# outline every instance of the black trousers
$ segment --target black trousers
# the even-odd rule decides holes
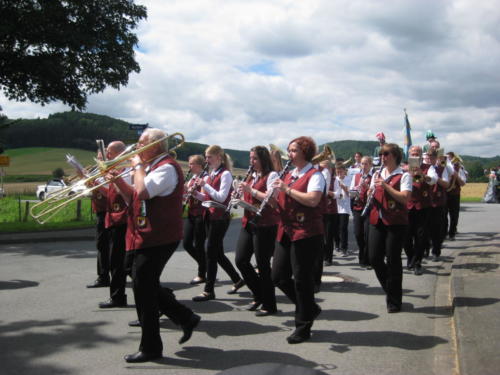
[[[441,256],[441,251],[443,239],[443,232],[445,216],[445,207],[429,207],[429,213],[428,228],[430,239],[432,246],[432,254],[436,256]]]
[[[335,244],[338,249],[343,250],[347,250],[348,246],[348,232],[349,214],[345,214],[341,213],[343,214],[338,214],[338,229],[337,234],[335,237]]]
[[[198,264],[198,277],[202,278],[206,278],[206,263],[204,246],[206,237],[205,226],[202,215],[198,216],[188,216],[184,222],[184,230],[183,247],[188,253]]]
[[[338,232],[338,214],[324,214],[323,219],[325,231],[324,236],[324,259],[328,261],[332,261],[333,257],[334,245],[334,240],[335,236]]]
[[[316,305],[314,297],[314,266],[320,250],[323,245],[323,235],[320,235],[292,242],[289,237],[285,234],[281,242],[277,242],[273,259],[272,268],[272,278],[274,283],[295,305],[295,326],[299,334],[305,334],[309,333],[313,323],[315,313],[319,307]]]
[[[110,244],[109,231],[105,227],[105,218],[106,212],[97,212],[96,215],[96,237],[97,259],[97,271],[98,279],[103,281],[108,282],[110,278],[109,272],[110,272],[109,260],[110,256]]]
[[[238,238],[236,254],[236,264],[243,278],[254,297],[254,301],[262,303],[262,309],[269,311],[276,311],[276,304],[275,289],[271,277],[271,259],[274,253],[277,225],[256,227],[248,225],[246,228],[242,227]],[[251,263],[251,258],[254,253],[259,273],[257,273]]]
[[[408,211],[409,224],[404,246],[407,257],[408,266],[420,266],[423,258],[425,245],[427,240],[426,234],[427,232],[426,228],[428,219],[429,211],[427,207],[420,210],[412,209]]]
[[[363,217],[361,214],[362,211],[352,210],[353,217],[353,221],[354,233],[358,247],[358,254],[359,264],[365,266],[369,265],[368,248],[368,243],[369,217],[367,216]]]
[[[445,228],[447,229],[447,234],[451,237],[455,237],[457,231],[457,227],[459,218],[460,206],[460,195],[453,195],[447,194],[447,209],[446,224]],[[449,228],[448,225],[448,214],[449,216]]]
[[[161,353],[163,348],[162,341],[160,335],[158,311],[160,311],[166,314],[175,324],[183,325],[188,323],[193,313],[190,309],[179,303],[171,290],[166,288],[162,288],[160,284],[160,276],[167,262],[170,258],[180,242],[173,243],[144,249],[134,250],[133,267],[132,271],[133,277],[133,289],[136,306],[137,314],[141,324],[142,332],[139,350],[148,353]]]
[[[207,236],[206,258],[207,262],[207,279],[205,285],[204,291],[208,293],[213,293],[217,272],[218,264],[221,266],[231,279],[234,284],[242,279],[234,267],[224,253],[223,242],[225,234],[229,226],[230,218],[228,217],[220,220],[206,220]]]
[[[401,255],[403,243],[407,229],[405,225],[386,226],[380,220],[377,225],[370,225],[369,232],[368,248],[370,265],[372,266],[379,282],[386,294],[386,302],[388,307],[391,306],[401,307],[402,301],[402,280],[403,276]]]
[[[111,241],[110,242],[110,271],[111,275],[110,290],[110,297],[114,300],[123,300],[125,297],[126,278],[125,263],[126,252],[125,247],[125,238],[127,226],[124,224],[118,226],[109,228]]]

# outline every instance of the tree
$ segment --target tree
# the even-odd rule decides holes
[[[65,176],[65,172],[64,171],[61,167],[59,167],[52,171],[52,174],[53,178],[57,179],[61,179]]]
[[[88,94],[102,92],[108,85],[117,89],[128,84],[128,77],[131,72],[139,72],[140,68],[134,57],[134,47],[138,41],[137,36],[131,31],[137,27],[139,21],[147,16],[146,8],[135,4],[132,0],[0,0],[0,13],[2,17],[0,24],[0,87],[8,99],[22,101],[29,100],[43,105],[53,101],[59,100],[75,109],[85,109]]]

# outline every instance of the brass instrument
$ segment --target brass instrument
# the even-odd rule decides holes
[[[135,144],[128,147],[114,159],[106,161],[96,160],[97,166],[78,181],[54,194],[49,195],[45,200],[37,203],[31,207],[30,214],[38,223],[43,224],[49,220],[56,214],[70,203],[81,198],[89,195],[94,191],[113,181],[130,173],[130,159],[139,154],[160,144],[168,144],[169,140],[177,139],[176,145],[170,149],[166,145],[164,152],[154,157],[154,159],[168,154],[172,151],[182,146],[184,142],[184,136],[180,133],[173,133],[141,147],[137,149]],[[115,176],[109,180],[104,180],[104,177],[113,170],[120,170],[125,169],[123,172]],[[74,192],[81,190],[79,193]],[[150,159],[145,162],[150,162]]]
[[[415,175],[416,172],[420,167],[422,163],[422,158],[420,157],[408,157],[408,169],[410,173],[411,173],[413,178],[413,182],[418,183],[422,182],[422,176],[418,175]]]
[[[335,155],[331,147],[326,144],[323,147],[323,151],[312,158],[311,162],[313,165],[321,163],[323,161],[327,160],[332,161],[332,156],[334,161],[335,159]]]

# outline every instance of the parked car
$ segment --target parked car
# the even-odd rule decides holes
[[[60,190],[66,187],[67,186],[63,180],[59,179],[51,179],[53,180],[49,180],[46,184],[37,186],[36,196],[37,196],[39,200],[43,200],[50,194]]]

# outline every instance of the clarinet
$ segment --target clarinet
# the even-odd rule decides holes
[[[232,197],[226,209],[226,212],[228,212],[234,207],[233,200],[237,200],[241,198],[241,194],[235,190],[232,194]],[[251,174],[253,171],[253,167],[254,166],[250,165],[247,170],[246,174],[242,181],[245,182]]]
[[[370,192],[370,194],[368,195],[366,203],[361,213],[362,218],[363,217],[366,217],[370,211],[372,206],[374,194],[375,194],[375,186]],[[377,172],[377,177],[380,177],[383,167]],[[375,179],[375,174],[373,178]]]
[[[268,203],[272,196],[274,192],[274,188],[267,193],[267,194],[263,201],[262,201],[258,211],[256,213],[252,221],[253,224],[256,225],[258,221],[262,216],[262,214],[263,210],[267,207]],[[291,166],[292,162],[290,158],[285,165],[283,169],[278,175],[278,179],[280,179],[281,180],[288,171]]]
[[[194,183],[189,189],[187,193],[185,198],[184,205],[185,205],[188,203],[189,199],[193,197],[194,195],[194,193],[197,189],[199,187],[197,183]],[[203,176],[207,174],[209,166],[206,164],[199,176],[199,178],[203,178]]]

